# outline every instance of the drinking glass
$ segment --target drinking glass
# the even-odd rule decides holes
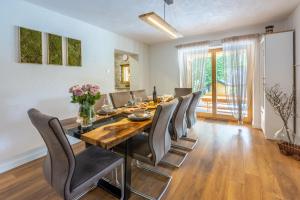
[[[143,102],[141,97],[135,97],[135,101],[137,106],[139,107],[141,104]]]

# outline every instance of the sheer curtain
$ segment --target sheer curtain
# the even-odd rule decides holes
[[[229,39],[225,39],[223,42],[224,64],[224,76],[225,80],[226,92],[228,99],[230,105],[231,103],[231,108],[233,116],[240,122],[243,122],[243,120],[248,113],[248,109],[251,104],[252,94],[252,88],[253,70],[257,62],[258,35],[254,35],[253,36],[241,37],[237,37]]]
[[[208,42],[204,42],[204,43],[186,46],[187,47],[179,47],[178,50],[178,58],[180,77],[180,87],[187,88],[191,88],[194,90],[192,91],[197,91],[201,90],[204,86],[204,80],[205,66],[208,58],[208,54],[209,46]]]

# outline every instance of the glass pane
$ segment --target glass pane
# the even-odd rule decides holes
[[[207,57],[204,73],[204,88],[202,91],[202,95],[201,95],[197,110],[197,112],[210,113],[212,113],[212,57],[210,53],[208,59]]]
[[[226,115],[230,115],[234,114],[232,109],[234,109],[234,113],[237,113],[238,108],[232,103],[232,98],[226,94],[226,90],[224,78],[224,65],[223,52],[221,51],[216,53],[216,112],[217,114]],[[247,100],[243,99],[242,101],[244,102],[243,106],[244,106],[248,105],[246,104]],[[247,116],[247,110],[246,108],[243,114],[245,115],[243,116]],[[227,90],[229,91],[235,88],[228,87]]]
[[[229,101],[229,99],[227,95],[226,94],[226,90],[224,78],[224,67],[223,52],[221,51],[217,52],[216,53],[216,112],[217,114],[226,115],[232,115],[232,111],[231,110],[232,105]]]

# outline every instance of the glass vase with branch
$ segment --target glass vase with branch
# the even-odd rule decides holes
[[[296,134],[294,130],[289,128],[289,122],[290,118],[294,116],[295,97],[293,93],[289,94],[281,90],[280,86],[277,84],[273,86],[265,89],[266,98],[273,108],[276,114],[279,115],[283,122],[283,126],[275,135],[277,138],[280,137],[291,144],[295,144],[295,138]]]

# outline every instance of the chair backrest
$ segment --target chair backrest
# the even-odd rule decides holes
[[[101,94],[101,96],[99,100],[97,100],[94,106],[94,109],[96,112],[101,109],[103,105],[107,102],[108,102],[108,95],[106,94]]]
[[[114,107],[114,108],[118,108],[122,107],[126,104],[127,104],[130,99],[132,99],[132,97],[129,91],[125,91],[127,92],[120,92],[110,93],[111,100]]]
[[[169,123],[178,102],[177,98],[175,100],[163,104],[158,106],[153,118],[152,125],[149,135],[149,145],[152,153],[153,163],[155,165],[157,165],[166,153],[170,150],[171,146],[171,140],[170,135],[168,129]]]
[[[138,97],[142,98],[143,100],[147,99],[146,91],[144,90],[134,90],[136,91],[131,91],[131,94],[133,98]]]
[[[170,133],[173,140],[177,141],[177,139],[182,137],[186,133],[187,129],[186,120],[186,112],[188,108],[190,102],[192,98],[192,94],[189,94],[189,95],[178,97],[178,101],[179,101],[176,108],[174,112],[171,120]]]
[[[192,92],[192,88],[175,88],[175,97],[185,96],[191,94]]]
[[[56,191],[59,194],[66,199],[70,196],[70,183],[75,167],[75,158],[70,144],[67,139],[63,129],[58,119],[54,117],[42,114],[42,113],[35,109],[31,109],[27,112],[32,123],[38,131],[46,144],[48,151],[46,158],[44,162],[44,173],[45,177],[48,182]]]
[[[194,92],[193,95],[192,99],[188,107],[186,115],[187,117],[187,127],[190,128],[196,123],[196,118],[197,120],[196,113],[196,106],[197,106],[202,92],[200,91],[196,92]]]

